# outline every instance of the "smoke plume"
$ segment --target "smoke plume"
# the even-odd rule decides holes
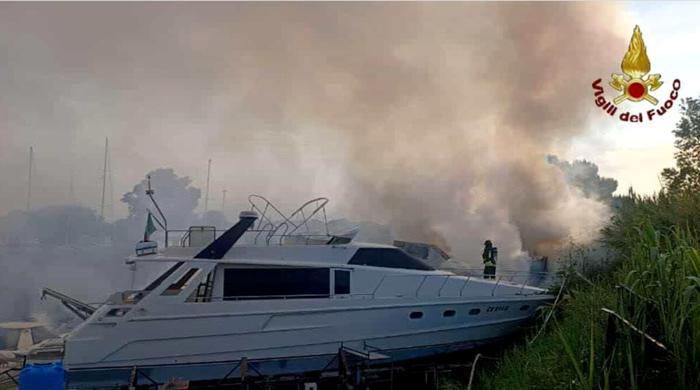
[[[0,70],[0,152],[8,162],[0,170],[2,180],[16,183],[3,191],[4,209],[23,204],[24,180],[15,173],[24,169],[24,150],[34,143],[40,170],[36,203],[64,200],[68,172],[80,171],[75,184],[82,203],[94,205],[103,138],[109,134],[116,187],[126,192],[149,169],[167,165],[189,177],[203,177],[207,157],[214,159],[213,189],[228,188],[232,207],[249,192],[258,192],[293,204],[317,194],[332,197],[335,212],[349,218],[389,223],[399,239],[427,241],[452,249],[455,257],[478,258],[482,241],[492,239],[506,258],[520,256],[521,250],[550,254],[568,240],[590,241],[606,218],[607,207],[570,186],[560,170],[546,162],[546,155],[566,150],[569,140],[583,132],[591,101],[589,82],[615,68],[626,41],[609,24],[618,6],[605,4],[442,3],[146,4],[0,4],[0,41],[4,65]]]

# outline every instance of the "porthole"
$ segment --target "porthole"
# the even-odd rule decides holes
[[[468,314],[471,315],[477,315],[479,314],[481,310],[477,308],[473,308],[475,309],[471,309]]]
[[[409,316],[410,319],[419,319],[423,317],[423,312],[417,311],[415,312],[411,312]]]
[[[531,307],[528,305],[524,305],[520,307],[520,311],[525,311],[529,309]]]
[[[451,310],[445,310],[443,313],[443,317],[454,317],[456,314],[456,312],[457,311],[449,309]]]

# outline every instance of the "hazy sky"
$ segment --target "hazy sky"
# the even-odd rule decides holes
[[[601,175],[613,177],[619,181],[618,193],[625,193],[631,185],[638,192],[649,194],[660,189],[659,179],[661,170],[674,164],[673,130],[679,118],[679,107],[674,107],[669,113],[648,123],[641,124],[625,124],[611,118],[601,118],[597,109],[592,110],[592,118],[599,119],[590,121],[588,133],[576,139],[568,154],[568,158],[585,158],[599,164]],[[651,73],[660,73],[665,84],[660,88],[657,98],[661,101],[666,100],[670,85],[675,78],[682,80],[681,97],[696,97],[700,96],[700,44],[700,31],[697,27],[697,17],[700,13],[700,2],[629,2],[624,4],[625,14],[620,16],[630,36],[635,23],[640,26],[651,63]],[[628,105],[638,111],[645,111],[650,108],[648,103]],[[620,62],[626,48],[620,48]],[[605,84],[606,93],[612,93],[611,88]],[[603,81],[610,75],[602,74]],[[610,71],[620,73],[619,68]]]
[[[213,160],[209,209],[220,210],[222,189],[228,189],[226,214],[233,221],[251,192],[266,195],[286,209],[316,196],[330,197],[329,216],[389,224],[396,238],[437,243],[459,260],[478,265],[484,240],[491,239],[499,246],[499,264],[508,268],[526,266],[527,255],[551,255],[571,242],[590,243],[611,215],[607,205],[569,185],[561,170],[545,161],[549,153],[564,159],[586,159],[599,165],[601,174],[619,180],[618,194],[630,186],[647,195],[659,189],[658,173],[673,163],[673,134],[679,107],[650,123],[625,125],[594,107],[592,81],[602,77],[608,99],[616,96],[607,84],[611,73],[617,73],[635,24],[641,28],[651,62],[651,73],[660,73],[665,84],[654,95],[664,102],[674,78],[682,80],[681,97],[700,95],[700,31],[697,27],[700,3],[640,2],[434,3],[135,3],[0,3],[0,216],[26,206],[29,147],[35,148],[32,207],[71,203],[99,209],[105,137],[110,141],[112,186],[107,188],[107,219],[125,217],[126,209],[118,200],[151,170],[170,167],[204,191],[208,159]],[[30,296],[42,285],[64,288],[82,277],[77,295],[100,293],[126,281],[117,249],[104,261],[101,245],[76,252],[52,250],[57,255],[7,256],[6,262],[18,262],[0,286],[15,285],[18,292],[4,298]],[[622,103],[621,110],[646,111],[651,105],[644,103]]]
[[[0,4],[0,214],[25,207],[27,184],[27,154],[30,145],[35,149],[33,207],[75,201],[94,209],[99,205],[104,138],[110,140],[115,218],[125,214],[118,199],[151,169],[170,166],[204,190],[208,158],[213,160],[210,208],[220,208],[222,189],[227,188],[229,205],[243,202],[247,193],[262,193],[292,204],[317,195],[357,201],[360,190],[378,193],[397,186],[407,192],[418,184],[427,203],[439,190],[454,191],[476,219],[505,212],[484,206],[490,188],[522,185],[538,191],[561,182],[552,172],[533,177],[528,164],[540,167],[549,152],[568,159],[584,158],[600,165],[601,174],[618,179],[622,193],[629,185],[646,194],[657,190],[659,170],[672,164],[673,142],[671,131],[678,118],[678,108],[651,123],[625,125],[603,115],[593,104],[592,80],[602,77],[609,97],[614,96],[607,83],[610,73],[617,72],[635,23],[641,27],[654,73],[661,73],[664,83],[657,97],[663,101],[674,78],[683,80],[681,96],[698,96],[700,87],[695,70],[700,67],[699,35],[694,17],[700,13],[699,4],[642,2],[605,5],[538,4],[535,8],[510,5],[395,5],[363,10],[361,4],[344,5],[339,13],[331,5],[294,7],[194,4]],[[510,189],[495,197],[516,205],[503,220],[530,219],[513,211],[545,206],[551,199],[515,199]],[[567,198],[541,214],[567,216],[581,206]],[[487,177],[499,164],[488,159],[506,159],[504,172]],[[418,212],[424,205],[413,200],[404,206]],[[557,23],[558,17],[570,17],[575,27]],[[461,153],[468,168],[453,169]],[[382,184],[372,188],[371,176],[376,171]],[[420,135],[440,131],[445,124],[445,137]],[[422,183],[431,180],[434,171],[439,188]],[[511,127],[528,122],[524,134]],[[468,179],[451,185],[455,173]],[[393,169],[399,161],[410,161],[397,172]],[[644,111],[647,102],[628,106]],[[390,196],[379,197],[389,205],[395,200]],[[425,171],[425,162],[438,170]],[[346,130],[338,134],[330,124]]]

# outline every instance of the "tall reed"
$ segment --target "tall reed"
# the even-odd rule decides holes
[[[700,381],[700,242],[697,235],[689,228],[674,227],[656,230],[650,221],[639,226],[631,236],[628,246],[629,250],[622,261],[619,272],[621,284],[617,311],[639,329],[663,343],[665,349],[647,342],[636,332],[623,328],[625,347],[632,355],[627,367],[631,375],[643,382],[646,378],[656,376],[667,384],[670,379],[679,388],[695,388]]]

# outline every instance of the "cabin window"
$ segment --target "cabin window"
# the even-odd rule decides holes
[[[473,308],[475,309],[471,309],[468,314],[471,315],[477,315],[479,314],[481,310],[477,308]]]
[[[350,292],[350,271],[342,270],[335,270],[334,273],[335,285],[334,292],[336,295],[349,294]]]
[[[423,312],[417,311],[409,313],[409,318],[412,319],[419,319],[423,317]]]
[[[348,264],[392,268],[412,269],[419,270],[433,270],[433,268],[425,264],[418,259],[411,256],[399,249],[387,248],[359,248],[350,260]]]
[[[443,313],[443,317],[454,317],[456,314],[456,312],[457,311],[449,309],[451,310],[445,310]]]
[[[330,270],[326,268],[226,268],[224,272],[224,300],[247,299],[301,298],[309,298],[328,297],[330,293]]]
[[[191,268],[179,279],[174,283],[169,286],[161,295],[177,295],[186,288],[191,280],[199,273],[200,269],[198,268]]]

